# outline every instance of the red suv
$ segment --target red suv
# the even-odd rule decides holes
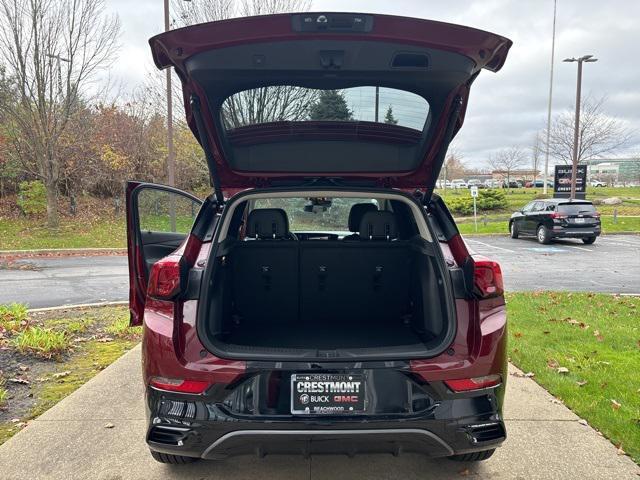
[[[143,365],[148,421],[146,440],[155,459],[172,464],[239,454],[301,453],[416,452],[468,461],[486,460],[505,439],[502,405],[506,378],[506,319],[501,270],[497,263],[470,254],[442,200],[433,191],[448,145],[463,123],[470,87],[483,68],[495,72],[502,67],[512,42],[498,35],[461,26],[409,18],[363,14],[313,13],[260,16],[197,25],[160,34],[150,40],[156,66],[175,69],[181,80],[188,124],[205,151],[213,193],[203,201],[170,187],[130,182],[127,193],[131,323],[144,324]]]

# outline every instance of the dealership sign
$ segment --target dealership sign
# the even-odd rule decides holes
[[[572,165],[555,165],[554,192],[557,193],[571,193]],[[586,190],[587,165],[577,165],[576,186],[576,193],[584,193]]]

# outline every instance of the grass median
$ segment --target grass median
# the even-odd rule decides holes
[[[22,304],[0,305],[0,444],[26,426],[28,421],[38,416],[78,388],[138,343],[141,333],[141,327],[130,328],[128,324],[128,309],[124,307],[105,307],[33,313],[29,313]]]
[[[640,463],[640,357],[640,298],[588,293],[533,292],[508,295],[509,335],[510,360],[525,372],[532,372],[536,381],[609,439],[620,449],[628,453],[636,462]]]

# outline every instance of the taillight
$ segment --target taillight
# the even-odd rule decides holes
[[[176,392],[192,394],[202,394],[210,385],[210,383],[205,381],[179,379],[155,376],[150,378],[149,385],[158,389]]]
[[[463,379],[447,380],[444,382],[453,392],[463,392],[491,388],[498,386],[501,382],[501,376],[496,374],[492,375]]]
[[[567,217],[567,215],[560,214],[556,212],[555,212],[551,214],[551,218],[556,219],[566,219]]]
[[[504,293],[504,287],[502,274],[500,266],[497,262],[481,259],[480,260],[474,259],[474,284],[476,292],[481,298],[489,298],[499,296]]]
[[[181,268],[180,261],[180,256],[172,256],[161,259],[152,266],[149,278],[147,292],[148,296],[163,300],[167,300],[176,296],[180,291]]]

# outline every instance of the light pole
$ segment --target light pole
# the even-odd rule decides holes
[[[175,186],[175,155],[173,137],[173,129],[172,112],[173,108],[172,101],[172,68],[170,67],[166,69],[166,84],[167,106],[167,148],[168,152],[167,161],[167,166],[168,182],[169,186]],[[164,22],[165,32],[169,32],[170,27],[169,0],[164,0]]]
[[[543,193],[547,194],[548,186],[547,188],[548,178],[549,154],[549,146],[551,122],[552,101],[553,87],[554,60],[555,46],[556,16],[557,0],[554,0],[553,28],[552,29],[552,42],[551,57],[550,74],[549,95],[548,104],[547,127],[545,149],[545,165],[543,175]]]
[[[567,58],[562,61],[565,62],[578,62],[576,97],[576,104],[575,119],[574,134],[572,167],[571,188],[570,199],[575,200],[578,159],[579,137],[580,115],[581,88],[582,78],[582,66],[583,62],[595,62],[598,60],[592,56],[594,55],[585,55],[578,58]]]
[[[167,105],[167,148],[168,152],[167,161],[167,166],[168,182],[169,186],[175,186],[175,153],[173,137],[173,123],[172,112],[173,108],[172,95],[172,68],[168,67],[166,70],[166,83]],[[170,15],[169,0],[164,0],[164,24],[165,32],[169,31],[171,26]],[[192,1],[190,0],[182,0],[185,1]]]

